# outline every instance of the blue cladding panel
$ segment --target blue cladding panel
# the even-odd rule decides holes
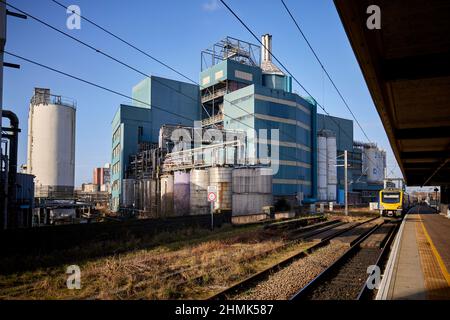
[[[311,190],[312,190],[311,186],[305,185],[285,184],[273,184],[273,194],[276,196],[294,196],[301,192],[306,196],[311,194]]]
[[[195,121],[200,119],[200,97],[199,86],[178,81],[152,76],[151,81],[151,96],[153,108],[152,109],[152,121],[151,142],[158,142],[159,132],[160,127],[166,124],[193,126]]]
[[[124,105],[120,105],[113,119],[112,126],[112,137],[118,128],[120,128],[120,138],[116,140],[112,141],[111,160],[112,166],[120,161],[120,168],[119,172],[111,174],[111,183],[117,180],[120,181],[119,186],[120,186],[119,190],[112,190],[112,198],[120,198],[121,190],[121,181],[124,177],[124,175],[128,161],[130,155],[137,153],[139,140],[144,141],[150,141],[151,137],[151,109],[133,106]],[[120,144],[120,153],[118,157],[113,157],[113,149]],[[142,136],[138,136],[139,127],[142,127]]]
[[[274,179],[293,179],[294,177],[298,179],[299,180],[303,180],[310,181],[311,177],[311,169],[302,167],[294,166],[280,165],[278,173],[274,176]]]
[[[353,150],[353,121],[351,120],[319,114],[317,114],[317,130],[330,130],[336,134],[337,142],[337,150],[349,150],[349,151]]]

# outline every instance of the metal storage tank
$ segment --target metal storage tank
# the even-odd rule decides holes
[[[327,136],[327,155],[328,161],[327,184],[327,200],[332,201],[336,201],[337,183],[337,169],[336,165],[337,151],[336,136]]]
[[[190,172],[190,215],[197,215],[206,214],[210,213],[210,204],[207,198],[207,190],[209,183],[209,174],[207,170],[195,169]]]
[[[160,194],[161,198],[161,215],[164,217],[174,215],[174,176],[172,175],[165,175],[161,176],[161,190]]]
[[[190,209],[190,174],[186,172],[180,171],[174,172],[174,187],[173,191],[174,197],[174,211],[175,215],[189,215]]]
[[[145,214],[146,216],[150,216],[151,210],[151,186],[152,180],[150,179],[145,179],[141,180],[141,201],[142,205],[141,209]]]
[[[159,187],[158,180],[156,179],[151,179],[150,190],[150,211],[151,217],[158,217],[159,215],[159,206],[160,202]]]
[[[232,206],[232,168],[224,167],[209,168],[210,184],[211,186],[215,186],[217,189],[217,200],[214,204],[214,210],[231,210]]]
[[[272,185],[272,170],[268,168],[254,167],[247,167],[245,168],[237,168],[233,170],[232,175],[233,194],[232,197],[232,214],[237,215],[256,214],[261,213],[264,206],[270,206],[273,204]]]
[[[123,189],[122,196],[122,201],[121,205],[126,208],[131,208],[135,206],[136,205],[135,200],[135,179],[123,179],[122,182],[122,191]]]
[[[327,140],[324,135],[319,135],[318,138],[318,194],[318,198],[321,202],[327,200],[328,195],[327,182]]]
[[[384,177],[385,159],[385,153],[379,149],[374,145],[370,145],[364,149],[364,158],[365,166],[367,169],[367,181],[373,183],[379,183],[383,182]]]
[[[60,199],[73,198],[75,166],[75,137],[76,115],[76,105],[74,101],[70,101],[59,96],[51,95],[49,89],[45,89],[35,88],[34,95],[30,103],[28,123],[28,142],[27,165],[27,173],[31,174],[35,176],[35,197],[50,197]]]

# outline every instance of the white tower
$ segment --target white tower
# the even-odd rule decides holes
[[[75,102],[64,99],[60,96],[51,95],[49,89],[35,88],[34,95],[30,103],[28,125],[28,139],[27,172],[31,174],[35,175],[35,196],[39,198],[69,199],[73,197],[75,168],[75,137],[76,115],[76,106]]]

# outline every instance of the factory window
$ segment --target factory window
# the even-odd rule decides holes
[[[116,130],[113,135],[113,142],[119,140],[120,138],[121,131],[120,130],[120,125]]]
[[[113,158],[118,158],[120,155],[120,150],[121,146],[119,143],[113,150]]]
[[[239,70],[235,70],[235,77],[238,78],[249,81],[253,81],[253,75],[250,73],[244,72]]]
[[[120,161],[118,162],[117,163],[113,165],[112,170],[113,175],[116,174],[118,174],[120,170]]]

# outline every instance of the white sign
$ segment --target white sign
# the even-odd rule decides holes
[[[215,186],[208,186],[207,191],[208,196],[208,201],[211,202],[215,202],[217,199],[217,187]]]

